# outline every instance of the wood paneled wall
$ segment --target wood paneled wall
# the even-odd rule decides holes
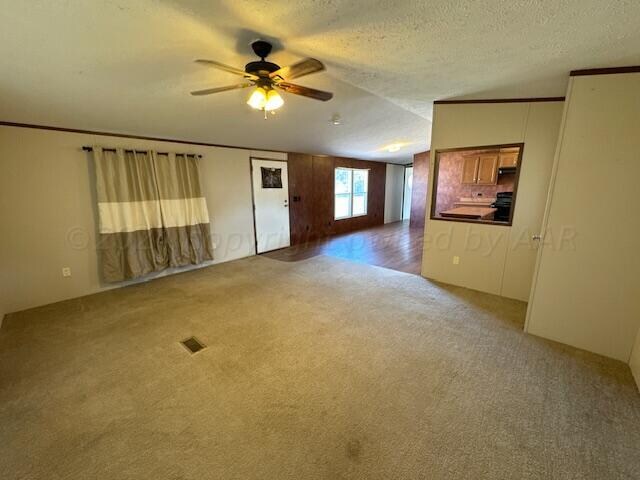
[[[412,198],[411,199],[410,227],[424,227],[425,222],[429,167],[429,161],[430,151],[414,154],[413,169]]]
[[[327,236],[384,224],[384,206],[386,171],[386,163],[375,162],[328,156],[315,156],[303,154],[289,153],[288,162],[291,244],[295,245]],[[369,169],[368,198],[367,215],[348,219],[334,220],[334,171],[336,167],[360,168]]]
[[[314,229],[313,207],[314,203],[313,172],[313,159],[311,155],[288,153],[288,160],[289,202],[290,216],[290,237],[291,245],[303,243],[309,238]]]

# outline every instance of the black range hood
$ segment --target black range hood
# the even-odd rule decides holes
[[[498,174],[505,174],[516,173],[518,167],[512,166],[509,167],[500,167],[498,170]]]

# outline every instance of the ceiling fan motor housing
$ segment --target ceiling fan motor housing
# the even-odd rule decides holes
[[[259,61],[249,62],[245,67],[245,72],[255,75],[262,76],[268,76],[272,72],[279,70],[280,66],[274,63],[261,60],[263,61]]]
[[[259,61],[249,62],[245,67],[245,72],[264,77],[277,70],[280,69],[280,65],[270,62],[264,60],[270,53],[272,49],[272,45],[268,42],[261,40],[257,40],[250,45],[257,56],[262,59]]]

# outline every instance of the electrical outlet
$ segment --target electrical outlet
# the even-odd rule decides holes
[[[458,256],[453,256],[453,263],[454,265],[458,265],[460,262],[460,257]]]
[[[62,270],[62,276],[65,277],[70,277],[71,275],[71,268],[69,267],[63,267]]]

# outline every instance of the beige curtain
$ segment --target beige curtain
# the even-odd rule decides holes
[[[199,169],[199,160],[197,156],[171,153],[166,155],[160,155],[154,154],[154,162],[166,243],[168,247],[169,265],[173,267],[191,264],[198,264],[213,258],[209,219],[206,201],[201,191]]]
[[[154,152],[135,152],[118,149],[111,151],[94,146],[94,151],[99,221],[99,246],[103,279],[112,282],[138,277],[167,268],[201,263],[213,258],[207,207],[200,188],[198,157],[186,155],[159,155]]]

